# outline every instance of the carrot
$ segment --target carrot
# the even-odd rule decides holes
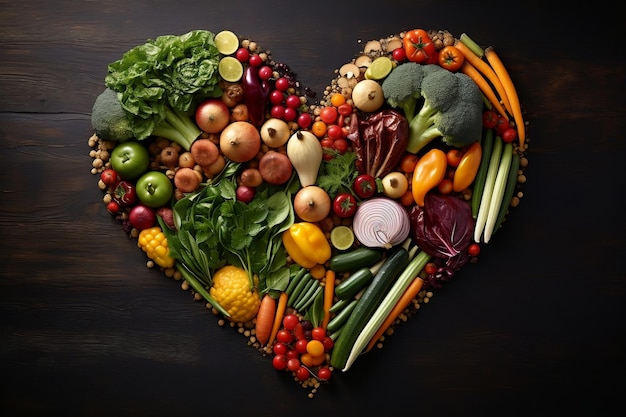
[[[471,51],[463,42],[458,41],[454,44],[461,52],[465,56],[465,60],[471,64],[482,74],[486,77],[493,86],[501,99],[504,106],[510,114],[512,114],[512,110],[507,93],[502,84],[502,82],[496,74],[493,68],[484,60]]]
[[[523,148],[525,140],[525,127],[521,109],[521,105],[519,99],[516,89],[506,68],[503,64],[500,58],[492,47],[487,47],[485,50],[485,57],[501,81],[508,97],[509,97],[512,108],[511,112],[514,119],[518,134],[520,145]]]
[[[274,341],[277,334],[282,324],[282,322],[287,305],[288,295],[284,290],[280,295],[278,301],[275,315],[274,317],[272,329],[267,343],[270,347]]]
[[[372,349],[376,344],[380,338],[395,321],[402,312],[417,295],[423,286],[423,279],[419,277],[415,277],[409,286],[405,290],[402,295],[376,332],[370,340],[365,350],[366,352]]]
[[[335,279],[336,275],[333,270],[328,269],[326,272],[324,291],[323,310],[324,314],[321,327],[326,330],[329,320],[330,322],[330,309],[333,305],[334,297]]]
[[[265,294],[261,301],[259,309],[257,313],[255,327],[256,338],[263,347],[267,342],[271,332],[276,312],[276,301],[270,294]]]
[[[462,66],[460,70],[461,72],[470,77],[479,88],[485,96],[489,102],[491,102],[500,115],[508,121],[509,119],[508,115],[506,111],[502,106],[497,97],[496,94],[491,86],[488,82],[481,74],[469,61],[465,61]]]

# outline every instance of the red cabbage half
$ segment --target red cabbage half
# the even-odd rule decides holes
[[[453,196],[439,194],[435,192],[430,192],[426,196],[423,208],[417,205],[410,211],[411,229],[412,238],[423,251],[441,262],[437,262],[445,268],[445,275],[449,278],[458,270],[469,261],[468,246],[473,242],[474,220],[471,213],[471,206],[465,201]]]

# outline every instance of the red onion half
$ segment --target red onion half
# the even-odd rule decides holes
[[[410,232],[410,220],[407,212],[404,207],[394,200],[383,197],[377,197],[363,202],[359,205],[357,210],[353,219],[353,230],[357,239],[365,246],[370,247],[376,247],[389,248],[406,240]]]

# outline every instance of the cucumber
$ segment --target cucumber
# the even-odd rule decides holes
[[[410,260],[408,251],[403,246],[396,246],[391,252],[380,269],[376,274],[359,299],[352,313],[344,325],[341,331],[341,336],[335,343],[331,354],[330,365],[337,369],[343,369],[346,363],[355,342],[357,338],[397,278],[407,266]]]
[[[329,321],[327,325],[327,332],[333,333],[341,328],[345,323],[353,311],[357,304],[358,300],[352,299],[349,304],[345,306],[342,310]]]
[[[381,260],[371,268],[363,267],[357,270],[350,275],[335,288],[335,295],[340,299],[349,299],[351,298],[368,284],[369,284],[378,270],[382,267],[384,260]]]
[[[368,267],[382,259],[385,253],[384,249],[377,248],[361,247],[351,251],[338,254],[331,258],[329,262],[329,268],[338,273],[354,271],[362,267]]]

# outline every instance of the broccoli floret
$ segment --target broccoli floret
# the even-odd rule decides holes
[[[414,62],[406,62],[394,68],[383,81],[381,86],[386,102],[391,106],[402,110],[406,118],[410,121],[415,115],[418,102],[421,98],[421,85],[424,74],[424,66]]]
[[[410,120],[409,129],[409,142],[406,149],[412,153],[416,153],[437,137],[441,137],[442,141],[450,146],[463,147],[480,139],[482,128],[482,113],[483,103],[482,94],[473,81],[463,73],[454,73],[435,65],[427,65],[429,73],[423,76],[421,87],[421,95],[423,99],[423,105],[414,118]]]
[[[125,141],[134,137],[130,119],[118,100],[116,92],[110,88],[106,88],[95,100],[93,106],[91,116],[91,121],[94,131],[98,137],[104,140],[121,141]]]

